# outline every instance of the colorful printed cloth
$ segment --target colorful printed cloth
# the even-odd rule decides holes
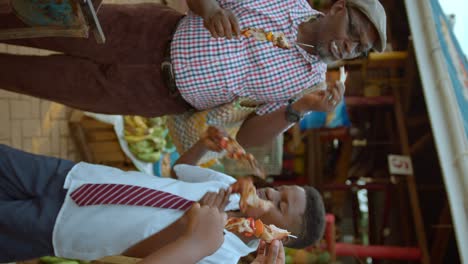
[[[168,116],[166,124],[169,130],[170,135],[176,148],[179,153],[184,153],[195,144],[210,126],[215,126],[222,127],[228,135],[235,138],[235,137],[243,122],[249,115],[255,111],[256,107],[246,107],[241,104],[247,100],[240,98],[231,103],[225,104],[218,107],[211,108],[203,111],[193,112],[189,112],[179,115],[174,115]],[[213,165],[213,161],[224,156],[224,152],[221,153],[209,151],[200,159],[199,164],[209,167]]]

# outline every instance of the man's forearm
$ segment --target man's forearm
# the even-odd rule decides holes
[[[144,258],[148,256],[152,253],[162,248],[166,245],[173,242],[181,237],[186,224],[182,217],[164,229],[157,233],[152,235],[149,237],[132,246],[124,252],[123,251],[122,255],[130,257],[140,258]]]
[[[196,14],[204,18],[209,14],[216,10],[220,8],[219,3],[215,0],[187,0],[187,3],[190,10]]]
[[[197,165],[197,164],[202,157],[208,152],[208,150],[201,141],[197,141],[191,148],[181,155],[177,161],[176,161],[171,170],[171,177],[177,179],[177,176],[174,171],[173,168],[175,165],[180,164]]]
[[[295,124],[286,120],[286,107],[283,107],[273,112],[262,116],[257,115],[253,115],[246,120],[242,125],[236,137],[237,141],[244,147],[252,147],[263,146],[272,142],[275,138]],[[302,115],[312,110],[307,101],[302,98],[291,104],[293,110]]]
[[[238,133],[236,138],[240,144],[244,147],[253,147],[262,146],[272,142],[276,137],[289,128],[294,124],[285,120],[285,111],[286,107],[283,108],[268,114],[260,116],[258,115],[254,115],[248,118],[242,125]]]
[[[155,252],[150,255],[137,264],[162,264],[171,263],[190,264],[195,263],[202,259],[206,255],[210,255],[202,251],[204,250],[199,250],[194,242],[189,239],[181,238],[167,245]],[[194,241],[199,243],[203,243],[203,241]]]

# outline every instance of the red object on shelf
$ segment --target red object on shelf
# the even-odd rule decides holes
[[[407,260],[421,260],[421,252],[419,248],[411,247],[382,246],[364,245],[360,245],[344,243],[335,243],[335,251],[337,256],[351,256],[360,258],[365,257],[369,257],[377,259],[384,259]]]
[[[384,106],[393,105],[395,101],[394,97],[392,96],[376,96],[372,97],[358,96],[346,96],[345,99],[346,105],[355,107],[360,106]]]
[[[320,139],[322,142],[331,141],[335,139],[346,140],[350,139],[351,137],[349,133],[349,128],[344,126],[339,126],[341,127],[331,128],[321,128],[317,129]]]
[[[294,169],[294,159],[283,159],[283,168],[286,169],[293,171]]]
[[[384,259],[407,260],[421,260],[421,250],[416,247],[378,246],[380,245],[361,245],[346,243],[336,243],[335,238],[335,217],[331,214],[326,214],[326,228],[325,233],[326,247],[331,255],[333,261],[338,256],[349,256],[361,258],[366,257],[370,257],[376,259]]]

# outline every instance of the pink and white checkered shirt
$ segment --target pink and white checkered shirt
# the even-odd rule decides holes
[[[199,110],[208,109],[226,103],[231,102],[238,98],[247,98],[263,105],[257,109],[257,114],[262,115],[273,111],[286,104],[288,100],[299,95],[301,91],[325,80],[326,66],[319,58],[308,53],[295,44],[291,49],[283,49],[275,47],[270,42],[241,37],[237,39],[216,39],[211,36],[209,31],[203,27],[203,19],[190,11],[187,16],[181,21],[174,36],[171,46],[171,58],[176,80],[176,84],[182,96],[186,101]],[[252,27],[274,32],[283,32],[291,44],[295,43],[298,27],[301,23],[319,12],[312,9],[305,0],[283,0],[279,1],[265,0],[218,0],[221,7],[232,11],[238,19],[240,28]]]

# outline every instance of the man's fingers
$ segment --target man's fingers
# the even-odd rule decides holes
[[[285,262],[285,253],[283,243],[279,243],[279,249],[278,254],[277,263],[281,263],[281,264]]]
[[[190,209],[190,211],[192,211],[200,209],[200,203],[196,202],[195,204],[194,202]]]
[[[273,240],[268,250],[267,257],[267,264],[276,264],[276,261],[278,257],[280,242],[276,240]]]
[[[266,247],[266,242],[263,240],[261,240],[257,250],[257,255],[265,255]]]
[[[224,28],[221,21],[217,19],[215,19],[214,22],[214,27],[217,33],[218,37],[222,37],[221,38],[225,36]]]
[[[208,201],[207,205],[211,207],[214,207],[216,202],[217,194],[218,193],[210,193],[210,195],[208,197]]]
[[[212,37],[217,38],[219,37],[217,33],[213,22],[210,22],[205,25],[205,26],[210,32],[212,36]]]
[[[216,197],[215,193],[211,192],[209,192],[205,194],[200,201],[200,204],[210,206],[210,207],[213,206],[214,201]]]
[[[221,189],[217,194],[215,198],[213,206],[217,208],[220,208],[224,201],[224,199],[225,191]]]
[[[228,188],[225,192],[225,193],[224,197],[223,202],[220,208],[221,209],[224,211],[225,208],[229,202],[229,200],[231,193],[231,188]]]
[[[210,192],[206,193],[200,200],[200,204],[208,206],[213,208],[217,208],[218,210],[222,212],[225,208],[227,204],[229,201],[229,197],[231,193],[231,188],[230,188],[226,190],[221,189],[218,193]]]
[[[227,223],[228,217],[226,213],[224,212],[222,212],[223,222],[223,228]]]
[[[336,85],[339,89],[341,94],[344,94],[345,90],[346,87],[344,83],[340,81],[336,81]]]
[[[229,39],[233,38],[232,37],[232,29],[230,21],[227,16],[222,16],[222,23],[225,36]]]
[[[335,103],[339,102],[340,100],[341,102],[341,94],[339,90],[340,89],[333,89],[331,92],[333,96],[333,99],[331,100],[335,100]]]
[[[239,36],[240,34],[240,29],[238,21],[235,15],[231,13],[230,13],[228,17],[230,21],[231,26],[235,36]]]
[[[205,194],[199,201],[200,204],[205,205],[206,203],[207,198],[208,196],[207,195],[209,194]]]
[[[228,11],[220,11],[209,19],[205,21],[205,26],[210,32],[213,37],[217,38],[222,37],[226,37],[230,40],[234,35],[236,36],[240,35],[240,30],[238,21],[234,14]]]
[[[208,148],[214,151],[218,152],[222,151],[222,147],[217,144],[211,140],[207,140],[205,143]]]
[[[219,194],[218,193],[219,203],[217,205],[220,211],[224,211],[224,210],[227,205],[229,201],[230,192],[230,188],[226,190],[221,190]]]

